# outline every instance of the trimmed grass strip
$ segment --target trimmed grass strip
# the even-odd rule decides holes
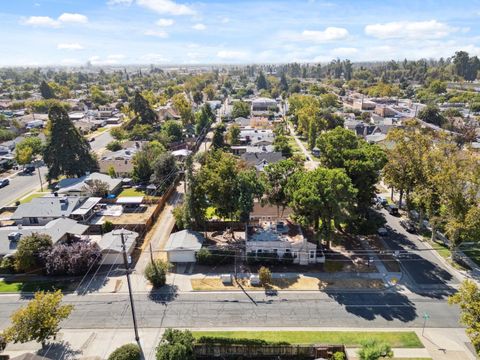
[[[334,332],[322,331],[193,331],[194,338],[199,338],[203,336],[234,338],[244,338],[264,340],[270,342],[287,342],[293,344],[343,344],[348,347],[359,347],[364,340],[375,340],[387,342],[392,348],[424,348],[423,344],[414,332],[362,332],[332,331]]]

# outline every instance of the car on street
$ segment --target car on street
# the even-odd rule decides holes
[[[409,220],[402,220],[401,222],[400,220],[400,224],[407,232],[411,233],[415,233],[416,231],[416,230],[415,226],[413,222]]]
[[[399,210],[397,206],[393,204],[391,204],[387,206],[386,209],[388,212],[390,214],[394,216],[399,216]]]
[[[2,188],[8,185],[9,185],[10,181],[9,183],[9,179],[0,179],[0,188]]]
[[[382,196],[377,196],[376,199],[375,198],[377,204],[383,207],[387,206],[388,204],[388,202],[386,198]]]
[[[23,168],[22,173],[26,175],[28,175],[32,174],[35,170],[35,166],[30,164],[28,165],[27,165]]]

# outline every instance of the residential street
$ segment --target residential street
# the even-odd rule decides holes
[[[135,292],[135,304],[139,328],[160,327],[187,327],[191,328],[206,327],[250,326],[335,327],[421,327],[423,323],[423,313],[431,315],[426,327],[458,328],[458,309],[448,305],[445,299],[438,299],[433,296],[420,296],[409,293],[387,292],[281,292],[276,296],[268,296],[263,292],[249,292],[256,305],[243,292],[229,293],[194,293],[168,294]],[[132,321],[127,292],[115,294],[104,294],[92,293],[84,296],[74,295],[66,295],[64,301],[76,305],[71,317],[63,323],[63,328],[127,328],[132,326]],[[10,314],[28,300],[16,295],[0,296],[0,329],[7,325]]]
[[[400,225],[401,218],[390,215],[384,208],[379,212],[384,216],[387,221],[387,225],[388,235],[383,238],[386,243],[391,250],[398,250],[401,254],[399,259],[403,271],[408,277],[409,283],[413,282],[418,290],[442,289],[447,291],[452,290],[460,283],[450,272],[448,268],[439,260],[434,250],[427,246],[420,240],[418,235],[409,233]],[[409,254],[402,254],[405,250]]]
[[[0,189],[0,207],[9,205],[21,197],[28,194],[30,192],[40,189],[40,182],[37,171],[33,175],[22,175],[18,174],[11,177],[9,185]],[[106,147],[107,144],[113,140],[108,130],[96,137],[94,141],[90,143],[93,151],[98,152]],[[45,175],[47,171],[46,167],[42,167],[40,170],[43,178],[44,188],[45,191]]]
[[[311,154],[305,147],[298,137],[291,124],[288,124],[289,129],[291,134],[294,138],[297,144],[302,151],[307,160],[305,162],[305,167],[310,170],[317,168],[319,166],[319,162],[313,159],[312,155]]]

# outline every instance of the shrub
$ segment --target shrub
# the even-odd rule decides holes
[[[22,237],[19,241],[15,255],[15,269],[18,271],[27,271],[37,269],[43,266],[43,261],[42,254],[52,248],[52,241],[50,235],[34,233],[28,236]]]
[[[57,244],[50,250],[43,253],[47,275],[84,275],[90,268],[99,263],[101,259],[101,251],[99,247],[96,243],[81,240],[68,244]]]
[[[157,259],[153,262],[149,262],[145,269],[145,278],[155,287],[160,287],[165,285],[166,281],[166,277],[167,273],[170,268],[170,264],[160,259]]]
[[[15,268],[14,265],[14,261],[12,257],[5,257],[1,260],[0,265],[0,273],[10,273],[14,272]]]
[[[199,264],[206,265],[216,265],[221,263],[226,264],[232,263],[234,260],[235,252],[231,250],[210,250],[203,247],[196,255],[197,261]]]
[[[268,341],[261,339],[239,338],[214,337],[212,336],[203,336],[196,340],[197,344],[218,345],[276,345],[291,345],[287,342],[274,342]]]
[[[290,252],[285,252],[283,255],[282,259],[282,263],[287,264],[292,264],[294,259],[292,253]]]
[[[361,360],[377,360],[381,358],[393,358],[393,353],[390,346],[387,343],[374,340],[368,340],[362,343],[362,348],[358,351],[358,355]]]
[[[107,220],[107,222],[106,220],[102,226],[102,229],[103,233],[107,233],[112,231],[114,228],[114,227],[113,223]]]
[[[342,352],[335,352],[332,357],[332,360],[345,360],[346,358],[344,353]]]
[[[165,333],[163,334],[162,339],[156,350],[156,360],[194,360],[195,358],[193,346],[194,340],[193,336],[190,331],[186,330],[185,331],[169,329],[166,329]]]
[[[106,148],[110,151],[118,151],[122,149],[122,146],[120,142],[121,141],[115,140],[106,145]]]
[[[139,346],[135,344],[126,344],[118,348],[112,353],[110,355],[107,360],[140,360],[141,358],[141,352]]]
[[[259,270],[258,272],[260,281],[263,286],[265,286],[272,282],[272,275],[270,270],[266,267],[262,266]]]

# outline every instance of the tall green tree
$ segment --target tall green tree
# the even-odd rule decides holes
[[[277,207],[277,215],[282,216],[285,209],[290,201],[287,191],[288,180],[296,173],[301,172],[303,169],[302,164],[291,160],[282,160],[275,163],[270,164],[265,167],[263,176],[265,187],[266,200],[268,203]]]
[[[248,222],[250,214],[253,210],[255,199],[260,200],[264,192],[264,187],[261,181],[259,181],[256,171],[252,169],[239,171],[237,180],[238,182],[238,218],[243,222]]]
[[[140,91],[136,91],[134,97],[133,101],[132,108],[134,112],[140,119],[140,123],[145,124],[153,124],[158,120],[157,115],[153,109],[151,108],[149,102],[141,95]]]
[[[239,126],[235,124],[231,125],[227,131],[227,132],[226,136],[230,145],[238,145],[240,141],[240,133],[241,131]]]
[[[50,236],[45,234],[34,233],[27,236],[21,237],[17,246],[17,250],[15,254],[15,269],[20,272],[24,272],[37,269],[42,267],[44,263],[43,258],[43,253],[50,250],[52,247],[52,240]]]
[[[166,329],[158,346],[156,349],[156,360],[194,360],[195,358],[194,350],[193,346],[195,341],[193,336],[190,331],[187,330],[183,331],[175,329]]]
[[[183,125],[190,124],[194,121],[194,116],[191,105],[190,104],[187,99],[183,93],[179,93],[179,94],[174,95],[172,99],[172,105],[175,111],[180,115]]]
[[[48,169],[47,179],[51,180],[55,179],[62,175],[69,177],[82,176],[87,172],[98,168],[96,160],[92,154],[89,142],[80,134],[71,121],[65,108],[55,105],[49,110],[49,127],[50,131],[44,151],[43,157]]]
[[[51,99],[55,98],[55,95],[53,90],[46,81],[42,81],[40,85],[40,90],[41,96],[45,99]]]
[[[356,202],[356,207],[360,215],[366,215],[368,209],[375,194],[375,186],[379,180],[379,175],[387,160],[385,152],[379,146],[370,144],[363,140],[358,138],[352,131],[339,127],[321,134],[317,141],[317,146],[320,151],[320,157],[322,165],[332,169],[338,168],[345,169],[347,175],[348,175],[357,191]]]
[[[261,70],[255,82],[256,84],[257,90],[268,90],[269,86],[269,84],[263,72]]]
[[[174,182],[178,168],[176,161],[174,156],[169,153],[163,153],[158,156],[153,165],[153,173],[151,178],[151,182],[157,186],[157,192],[162,193]]]
[[[329,169],[320,167],[315,170],[303,173],[297,173],[292,177],[288,185],[291,198],[290,205],[294,211],[295,216],[306,225],[313,226],[316,232],[321,224],[322,231],[328,245],[329,245],[333,234],[333,226],[339,226],[342,221],[346,219],[352,208],[355,197],[357,192],[348,176],[343,169]]]
[[[478,355],[480,356],[480,290],[474,282],[470,280],[465,280],[461,285],[457,293],[449,297],[448,302],[451,304],[459,305],[461,312],[460,319],[460,323],[467,327],[466,331]]]
[[[43,348],[49,339],[55,338],[60,329],[60,323],[68,317],[74,308],[73,305],[62,305],[62,301],[63,295],[60,290],[53,292],[36,292],[33,299],[28,302],[26,306],[22,307],[12,314],[11,319],[12,325],[5,330],[4,334],[8,342],[19,343],[25,343],[31,341],[40,342]]]
[[[236,101],[233,103],[233,107],[231,115],[233,119],[240,117],[248,118],[250,115],[250,106],[247,102],[241,101]]]

